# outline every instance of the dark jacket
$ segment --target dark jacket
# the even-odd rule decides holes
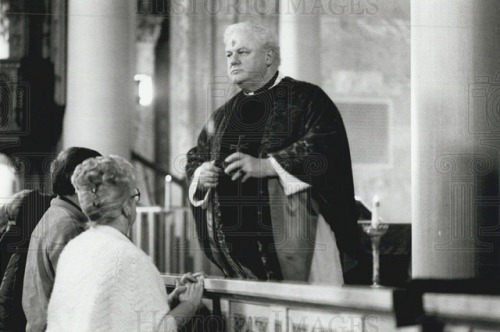
[[[30,237],[33,230],[49,206],[51,197],[40,193],[36,188],[35,190],[23,191],[21,196],[16,195],[14,199],[21,199],[20,207],[16,216],[10,216],[15,218],[16,225],[12,226],[3,239],[0,245],[1,250],[0,255],[2,266],[6,266],[4,270],[2,282],[0,286],[0,331],[24,331],[26,324],[26,318],[23,311],[22,304],[22,300],[23,282],[25,270],[25,266]]]

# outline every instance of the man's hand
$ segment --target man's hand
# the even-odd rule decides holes
[[[249,155],[240,152],[236,152],[227,157],[224,161],[229,165],[225,168],[224,172],[228,174],[232,174],[231,179],[234,181],[240,178],[242,183],[246,181],[249,177],[261,178],[268,177],[276,175],[275,171],[271,164],[271,162],[269,158],[262,159],[253,157]]]
[[[219,176],[222,171],[223,170],[215,165],[215,161],[208,161],[210,162],[205,162],[199,167],[200,171],[199,177],[198,190],[205,191],[211,188],[215,188],[217,185]]]

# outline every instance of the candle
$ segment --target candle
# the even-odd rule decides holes
[[[379,217],[379,213],[380,203],[379,198],[376,194],[373,198],[372,207],[372,213],[371,224],[372,228],[378,228],[378,227],[380,223]]]
[[[164,207],[166,211],[169,211],[171,208],[171,201],[172,191],[172,187],[171,180],[172,182],[172,177],[171,175],[167,175],[165,178],[165,200]]]

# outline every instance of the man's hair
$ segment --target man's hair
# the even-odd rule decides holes
[[[120,216],[122,207],[127,200],[131,198],[130,191],[135,184],[135,176],[133,166],[126,160],[118,156],[110,155],[112,156],[92,158],[87,160],[77,167],[71,179],[77,193],[81,208],[90,220],[100,224],[108,224]]]
[[[57,195],[71,195],[75,193],[75,189],[71,182],[71,177],[76,167],[84,161],[89,158],[100,156],[102,155],[98,152],[91,149],[80,147],[70,147],[59,154],[55,160],[51,163],[50,170],[52,189],[53,193]]]
[[[253,22],[241,22],[239,23],[233,24],[227,27],[224,33],[224,44],[227,44],[230,40],[230,38],[234,33],[239,32],[248,33],[253,36],[257,42],[262,45],[264,49],[271,49],[275,52],[276,56],[276,64],[279,65],[280,63],[280,50],[278,38],[276,34],[264,26],[257,24]]]

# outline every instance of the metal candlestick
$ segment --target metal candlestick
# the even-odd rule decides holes
[[[383,235],[387,232],[388,226],[387,224],[380,224],[375,227],[371,225],[364,225],[363,228],[364,232],[370,236],[372,247],[373,266],[372,283],[371,287],[376,288],[381,287],[380,282],[380,274],[379,276],[380,268],[379,262],[380,250],[380,240]]]

